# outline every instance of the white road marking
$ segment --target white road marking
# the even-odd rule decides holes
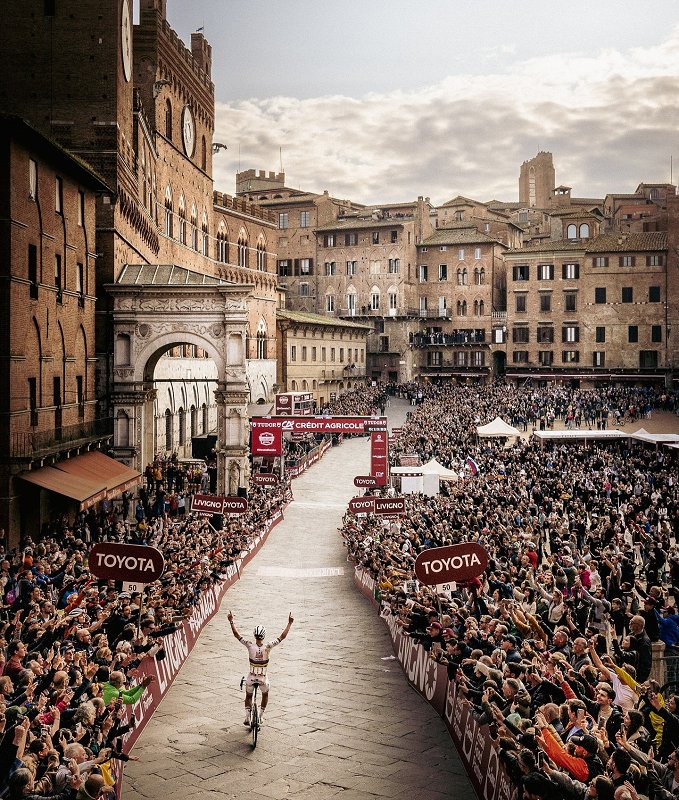
[[[278,567],[259,567],[257,574],[261,577],[287,577],[296,578],[319,577],[326,577],[344,575],[345,571],[343,567],[298,568]]]

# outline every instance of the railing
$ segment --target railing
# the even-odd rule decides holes
[[[472,346],[486,343],[486,332],[482,329],[466,329],[452,332],[453,333],[435,332],[428,334],[413,334],[410,339],[409,343],[415,347],[450,346]]]
[[[11,458],[20,458],[37,457],[54,453],[67,448],[71,448],[109,437],[113,435],[113,418],[111,417],[41,431],[17,432],[12,433]]]

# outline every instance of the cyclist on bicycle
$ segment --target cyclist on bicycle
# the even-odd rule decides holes
[[[230,623],[233,635],[248,649],[249,657],[249,670],[246,682],[246,690],[245,705],[246,715],[244,725],[250,725],[252,702],[252,696],[255,684],[259,686],[262,694],[259,722],[263,724],[264,714],[268,702],[269,682],[267,675],[267,669],[269,661],[269,655],[272,648],[279,644],[287,637],[294,620],[291,613],[289,615],[288,624],[279,637],[265,644],[266,631],[263,626],[257,625],[253,632],[254,642],[245,639],[236,628],[233,619],[233,613],[229,611],[227,617]]]

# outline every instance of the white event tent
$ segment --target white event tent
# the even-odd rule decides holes
[[[491,422],[485,425],[477,427],[477,435],[480,437],[501,437],[520,436],[520,431],[507,423],[498,416]]]
[[[439,484],[441,480],[457,480],[459,476],[454,470],[447,469],[434,458],[425,464],[420,466],[391,467],[390,474],[401,477],[401,490],[403,494],[421,492],[429,496],[433,496],[439,493]]]

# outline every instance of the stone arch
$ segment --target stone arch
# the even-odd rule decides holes
[[[135,358],[133,380],[140,383],[152,381],[155,368],[160,358],[173,347],[183,344],[194,344],[206,351],[217,367],[218,381],[223,383],[226,366],[223,353],[219,350],[213,342],[204,336],[187,329],[174,331],[158,335],[146,344]]]

